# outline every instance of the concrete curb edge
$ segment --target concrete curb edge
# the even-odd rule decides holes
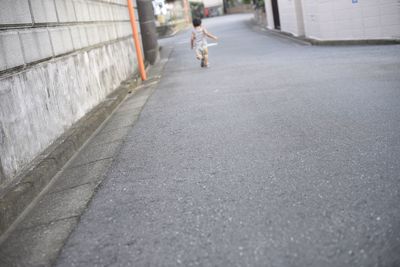
[[[258,28],[258,30],[262,31],[266,33],[292,40],[293,41],[308,45],[321,46],[352,46],[359,45],[357,46],[366,45],[396,45],[400,44],[400,39],[375,39],[353,40],[326,40],[326,41],[309,38],[298,36],[293,35],[289,33],[280,31],[280,30],[269,29],[264,26],[259,25],[253,18],[250,23],[254,26]]]

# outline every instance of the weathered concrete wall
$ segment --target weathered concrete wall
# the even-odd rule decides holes
[[[100,102],[122,82],[135,72],[137,64],[131,34],[129,15],[125,0],[15,0],[13,1],[1,1],[0,16],[0,187],[5,186],[38,155],[43,151],[69,127]]]

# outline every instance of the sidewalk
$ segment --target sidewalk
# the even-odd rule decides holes
[[[57,174],[30,206],[24,212],[3,237],[4,241],[0,244],[0,266],[49,266],[53,264],[70,233],[79,221],[80,216],[85,210],[93,196],[105,177],[106,172],[112,164],[115,155],[119,150],[127,133],[135,124],[144,105],[155,89],[161,77],[160,75],[172,50],[163,50],[160,62],[149,70],[149,79],[137,88],[125,99],[113,113],[96,131],[93,135],[83,146],[79,152],[70,159],[61,172]]]

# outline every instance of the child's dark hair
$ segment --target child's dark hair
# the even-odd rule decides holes
[[[196,27],[201,26],[201,19],[199,18],[194,18],[192,22],[193,22],[193,26]]]

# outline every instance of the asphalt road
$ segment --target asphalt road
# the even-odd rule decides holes
[[[160,42],[165,46],[175,46],[158,87],[144,108],[137,123],[130,131],[104,183],[65,246],[58,260],[57,266],[341,266],[400,266],[400,46],[356,46],[314,47],[253,31],[248,25],[249,16],[240,15],[204,20],[208,30],[221,38],[219,44],[210,48],[210,69],[202,69],[189,48],[190,31]]]

